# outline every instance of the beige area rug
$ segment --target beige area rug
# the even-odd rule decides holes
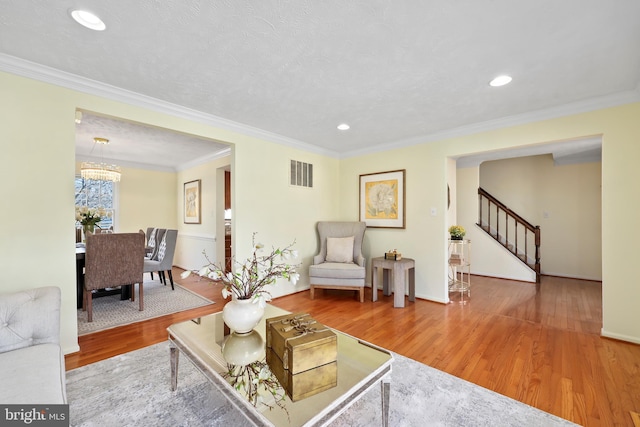
[[[174,282],[175,290],[172,290],[170,284],[164,285],[158,280],[145,280],[143,287],[144,293],[144,310],[139,312],[139,304],[137,297],[135,302],[120,299],[120,294],[95,298],[93,302],[93,322],[87,322],[87,313],[77,309],[78,336],[154,318],[215,303],[181,286]],[[136,298],[138,293],[136,288]]]

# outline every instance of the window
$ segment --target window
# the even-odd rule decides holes
[[[85,206],[92,209],[103,208],[111,214],[98,223],[98,227],[105,229],[114,226],[115,206],[115,183],[110,181],[104,181],[86,180],[76,175],[75,182],[75,207],[81,207]]]

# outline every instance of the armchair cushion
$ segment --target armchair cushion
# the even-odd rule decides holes
[[[353,254],[354,236],[347,237],[327,237],[327,249],[326,262],[333,263],[353,263]]]
[[[311,278],[324,278],[318,280],[329,279],[343,279],[347,280],[352,279],[361,279],[364,286],[364,281],[366,274],[366,269],[353,263],[342,263],[326,262],[321,264],[311,265],[309,268]]]

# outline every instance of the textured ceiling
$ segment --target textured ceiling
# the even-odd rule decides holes
[[[121,166],[125,166],[166,171],[172,171],[185,168],[194,163],[199,163],[230,151],[229,146],[214,141],[155,127],[148,126],[120,119],[101,116],[81,111],[81,122],[76,125],[76,156],[78,160],[105,161],[109,160]],[[94,137],[101,137],[109,140],[109,145],[103,146],[94,143]]]
[[[456,129],[621,94],[638,98],[640,75],[640,2],[636,0],[541,0],[537,1],[487,0],[448,1],[420,0],[327,0],[323,1],[119,0],[0,0],[0,54],[5,54],[164,101],[317,147],[339,156],[421,140]],[[68,15],[73,6],[93,11],[105,21],[108,30],[96,33],[79,26]],[[512,85],[491,89],[486,82],[503,72],[514,76]],[[349,131],[337,131],[336,126],[344,121],[352,125]]]

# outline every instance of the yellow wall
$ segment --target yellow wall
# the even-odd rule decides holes
[[[598,280],[602,279],[601,257],[601,164],[597,162],[563,165],[555,165],[551,154],[483,162],[480,167],[480,186],[531,223],[541,227],[541,268],[543,274]]]
[[[76,108],[179,131],[234,144],[234,230],[236,255],[243,257],[250,253],[252,231],[259,231],[259,240],[267,245],[284,245],[295,239],[302,258],[304,273],[317,247],[315,224],[318,220],[357,220],[359,174],[400,169],[407,169],[407,230],[369,229],[365,236],[366,256],[379,256],[387,249],[397,248],[406,256],[416,259],[416,292],[421,297],[446,301],[446,191],[449,157],[491,150],[601,134],[603,139],[602,179],[603,315],[603,334],[640,343],[640,312],[636,307],[640,297],[640,288],[629,277],[629,260],[639,258],[640,246],[620,244],[620,228],[625,228],[625,241],[637,242],[640,234],[635,224],[640,203],[633,183],[640,182],[640,169],[636,165],[640,152],[640,103],[503,129],[343,160],[333,159],[180,118],[0,72],[0,118],[0,147],[4,163],[0,177],[0,198],[5,202],[0,229],[0,257],[5,275],[3,292],[52,284],[61,286],[63,293],[62,343],[66,352],[77,349],[76,331],[73,199],[75,112]],[[288,174],[290,158],[314,164],[314,189],[289,187]],[[279,284],[274,290],[275,296],[308,286],[308,278],[303,276],[302,284],[295,288],[287,284]],[[430,216],[430,207],[437,208],[437,216]],[[46,211],[46,225],[41,223]]]
[[[297,239],[302,261],[307,265],[316,251],[315,222],[322,218],[337,218],[338,161],[210,126],[95,96],[89,95],[5,73],[0,73],[0,115],[2,122],[0,129],[1,152],[4,163],[1,174],[0,196],[11,209],[4,210],[0,224],[0,256],[5,277],[4,292],[57,284],[62,290],[62,345],[66,353],[78,350],[75,299],[74,227],[75,109],[80,109],[231,143],[236,146],[234,173],[234,190],[237,195],[234,205],[234,228],[237,239],[236,254],[243,259],[250,253],[252,231],[258,231],[262,242],[268,245],[282,245]],[[288,186],[288,164],[291,157],[314,164],[316,186],[312,189],[300,189]],[[296,289],[287,284],[278,284],[274,289],[274,295],[306,288],[304,279]],[[177,221],[174,205],[167,220]],[[126,225],[136,230],[144,223]]]
[[[640,247],[632,244],[620,245],[620,227],[625,229],[625,241],[634,242],[638,240],[637,214],[640,204],[635,183],[640,181],[640,169],[636,164],[640,154],[640,103],[628,105],[517,126],[344,160],[340,164],[341,181],[340,202],[342,217],[355,219],[358,215],[357,199],[359,174],[406,168],[407,172],[407,230],[369,229],[366,234],[367,257],[379,256],[388,248],[397,248],[406,256],[416,259],[416,295],[438,301],[447,300],[445,255],[446,251],[446,210],[447,158],[489,151],[597,135],[603,135],[602,173],[602,225],[603,335],[640,343],[640,312],[636,307],[640,297],[640,289],[633,280],[628,279],[628,261],[640,256]],[[437,207],[438,216],[430,216],[430,207]]]
[[[126,167],[122,167],[122,176],[120,182],[116,184],[116,188],[118,203],[116,215],[115,232],[136,232],[140,229],[146,231],[147,227],[172,228],[177,228],[177,216],[176,212],[177,198],[176,190],[176,173],[153,171]],[[76,162],[76,174],[80,173],[80,162]]]

